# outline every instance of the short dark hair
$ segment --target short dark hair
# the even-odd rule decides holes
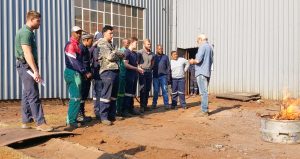
[[[109,25],[105,25],[102,30],[102,34],[103,34],[109,30],[111,30],[112,32],[113,28],[113,27]]]
[[[33,10],[31,10],[27,12],[26,16],[26,20],[30,20],[34,18],[40,18],[41,16],[42,15],[38,12]]]
[[[174,55],[172,54],[177,53],[177,51],[171,51],[171,55]]]
[[[138,38],[136,37],[130,37],[132,38],[128,39],[130,43],[135,42],[133,41],[138,41]]]

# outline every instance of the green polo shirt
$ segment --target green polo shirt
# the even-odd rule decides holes
[[[22,49],[21,45],[26,45],[31,46],[32,50],[32,52],[36,65],[37,63],[37,56],[38,58],[37,51],[37,47],[35,39],[35,35],[33,31],[31,31],[29,27],[25,25],[16,33],[15,42],[15,54],[16,58],[23,58],[24,60],[24,51]]]

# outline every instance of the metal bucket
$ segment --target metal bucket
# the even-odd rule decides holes
[[[260,132],[261,130],[261,136],[264,141],[276,143],[289,144],[295,144],[300,143],[300,120],[279,120],[271,119],[266,117],[262,117],[264,118],[261,118],[261,127]]]

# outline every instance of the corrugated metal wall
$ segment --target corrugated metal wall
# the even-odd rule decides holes
[[[207,33],[209,41],[215,45],[215,55],[214,70],[212,76],[210,87],[210,92],[216,93],[220,93],[228,91],[247,91],[258,92],[262,94],[264,98],[277,99],[282,99],[284,89],[288,89],[292,96],[296,97],[300,97],[300,12],[300,0],[250,0],[188,0],[178,0],[177,11],[177,27],[177,46],[180,48],[187,48],[196,47],[196,38],[199,33]]]
[[[15,66],[15,59],[14,55],[15,51],[14,46],[15,45],[14,41],[17,30],[22,27],[25,23],[26,12],[30,10],[34,10],[38,11],[42,14],[41,25],[40,29],[36,33],[37,37],[36,37],[38,48],[38,58],[41,75],[46,80],[46,87],[40,87],[40,93],[42,98],[55,98],[66,97],[66,87],[63,79],[64,59],[63,49],[69,37],[72,19],[71,16],[71,0],[2,0],[0,3],[0,13],[1,23],[0,30],[1,34],[0,43],[0,71],[1,69],[0,78],[1,79],[0,86],[0,100],[13,99],[20,99],[22,90],[21,82],[17,73]]]

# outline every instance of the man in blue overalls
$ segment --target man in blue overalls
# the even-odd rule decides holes
[[[22,99],[22,128],[26,129],[31,128],[31,123],[35,122],[37,126],[36,129],[42,131],[51,131],[54,129],[47,125],[45,120],[42,106],[41,101],[39,98],[39,92],[37,83],[41,82],[41,78],[39,73],[37,61],[38,57],[37,56],[37,48],[36,44],[35,37],[33,30],[38,29],[40,25],[40,21],[41,17],[40,13],[33,11],[29,11],[26,16],[26,23],[17,33],[15,39],[15,48],[16,52],[15,54],[17,61],[17,70],[22,81],[23,86]],[[27,71],[34,73],[32,78]]]
[[[99,72],[100,70],[100,64],[98,60],[99,57],[98,52],[99,54],[99,49],[100,48],[96,47],[93,52],[92,72],[93,76],[93,92],[94,110],[94,114],[95,112],[96,119],[100,120],[100,116],[98,115],[100,111],[100,103],[101,85],[101,81]],[[101,32],[96,32],[94,39],[95,42],[99,42],[97,41],[101,38],[103,38],[103,36]]]
[[[137,115],[140,113],[137,113],[134,109],[134,99],[136,91],[137,81],[138,73],[143,73],[143,71],[142,69],[138,67],[138,58],[137,53],[133,50],[137,48],[137,43],[138,39],[136,37],[132,37],[130,40],[130,44],[128,48],[128,49],[125,50],[125,61],[124,59],[126,70],[126,78],[125,93],[123,107],[124,111],[124,115],[128,113],[132,115]]]
[[[93,42],[93,35],[86,33],[85,32],[82,36],[82,43],[79,45],[83,62],[84,68],[85,66],[86,71],[91,72],[92,72],[91,66],[92,58],[92,54],[93,52],[96,47],[97,43],[93,43],[95,44],[92,46]],[[83,124],[84,123],[89,122],[93,119],[89,116],[86,116],[85,113],[85,101],[89,95],[91,83],[91,78],[82,78],[81,91],[81,99],[79,112],[77,117],[77,121]]]
[[[116,102],[118,90],[118,78],[119,70],[118,61],[124,57],[124,53],[117,51],[114,47],[112,43],[113,35],[113,27],[111,26],[107,26],[107,25],[102,29],[103,38],[99,40],[98,46],[100,50],[99,51],[100,73],[100,77],[102,81],[101,93],[100,98],[100,111],[99,115],[102,123],[106,125],[112,125],[112,121],[114,121],[116,116]]]

